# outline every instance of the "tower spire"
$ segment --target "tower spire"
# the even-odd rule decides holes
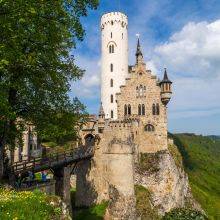
[[[136,62],[137,64],[142,63],[143,63],[143,55],[141,50],[140,39],[140,34],[138,34],[136,35],[138,39],[137,43],[136,58]]]

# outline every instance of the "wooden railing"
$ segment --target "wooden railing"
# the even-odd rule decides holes
[[[86,148],[84,147],[77,148],[74,150],[70,150],[60,153],[56,152],[58,153],[51,154],[47,156],[39,158],[34,158],[29,160],[25,160],[20,162],[16,162],[11,166],[12,170],[13,173],[17,174],[21,174],[26,173],[29,171],[36,172],[41,171],[46,169],[59,167],[74,163],[75,162],[79,162],[79,161],[91,158],[94,154],[94,147],[91,146]]]

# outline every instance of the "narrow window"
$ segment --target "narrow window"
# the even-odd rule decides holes
[[[141,115],[141,105],[139,103],[138,108],[138,115]]]
[[[113,35],[112,36],[112,31],[111,34],[111,39]]]
[[[112,48],[110,44],[109,49],[109,53],[112,53]]]
[[[113,25],[113,21],[111,21],[111,25]]]
[[[159,115],[160,114],[160,110],[159,105],[157,102],[156,109],[156,115]]]
[[[122,40],[123,38],[123,32],[122,34]]]
[[[131,105],[129,103],[128,108],[128,115],[131,115]]]
[[[110,82],[110,86],[113,87],[113,79],[111,79]]]
[[[127,113],[127,105],[124,105],[124,114],[126,117]]]
[[[152,114],[155,115],[156,115],[156,106],[157,105],[153,104],[152,109]]]
[[[136,90],[136,96],[139,97],[139,89],[137,85]]]
[[[142,104],[142,115],[145,115],[145,106],[146,105]]]
[[[112,53],[114,53],[114,45],[112,45]]]
[[[110,64],[110,71],[113,72],[113,64]]]
[[[111,118],[115,117],[114,116],[113,110],[111,110]]]
[[[165,87],[166,85],[166,91],[168,91],[168,84],[166,82]]]
[[[111,102],[112,104],[113,102],[113,95],[110,96]]]

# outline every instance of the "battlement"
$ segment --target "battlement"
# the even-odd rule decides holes
[[[132,127],[135,124],[137,127],[139,124],[139,119],[137,118],[128,118],[121,120],[117,120],[109,121],[109,123],[107,123],[106,127],[112,129],[119,128],[123,128],[123,129]]]
[[[101,29],[104,29],[105,25],[114,25],[116,23],[120,23],[122,27],[126,27],[127,28],[128,23],[128,19],[126,15],[120,12],[109,12],[111,13],[104,14],[101,18]]]

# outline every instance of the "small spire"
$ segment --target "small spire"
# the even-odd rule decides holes
[[[141,52],[140,39],[140,35],[138,34],[136,35],[138,38],[137,44],[136,57],[141,56],[143,57],[142,50]]]
[[[169,79],[168,77],[167,70],[168,69],[164,68],[164,76],[162,81],[160,82],[165,83],[172,83]]]
[[[101,101],[99,112],[99,117],[105,117],[105,115],[102,103]]]
[[[136,56],[136,64],[142,64],[143,62],[143,55],[141,50],[140,39],[140,35],[139,34],[135,35],[138,37],[137,45]]]

